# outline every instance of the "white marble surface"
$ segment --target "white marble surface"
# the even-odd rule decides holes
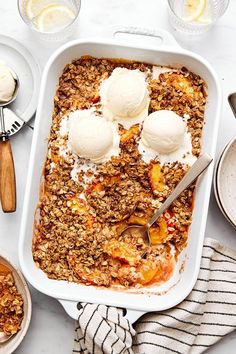
[[[216,70],[220,78],[223,89],[223,104],[217,149],[217,155],[229,139],[236,134],[236,121],[227,102],[227,95],[236,90],[236,48],[235,44],[236,28],[236,0],[231,0],[230,6],[227,12],[213,29],[203,38],[187,43],[185,42],[181,44],[206,57]],[[167,16],[165,0],[83,0],[82,7],[77,31],[73,37],[96,36],[104,32],[107,26],[118,24],[133,25],[142,27],[170,29]],[[33,301],[33,316],[29,331],[23,342],[16,351],[17,354],[67,354],[71,353],[73,342],[74,321],[68,317],[61,306],[57,301],[31,289]],[[18,235],[21,216],[32,135],[31,130],[26,128],[19,134],[12,139],[12,143],[16,168],[18,208],[15,214],[3,214],[0,210],[0,252],[8,255],[17,264],[17,253]],[[16,0],[0,1],[0,33],[11,36],[18,40],[27,46],[31,52],[38,60],[42,68],[49,56],[60,43],[53,44],[39,43],[21,20],[17,12]],[[212,195],[206,232],[206,236],[215,238],[236,249],[236,232],[227,222],[221,214]],[[206,352],[217,354],[224,353],[231,354],[235,353],[236,339],[236,332],[233,332]]]

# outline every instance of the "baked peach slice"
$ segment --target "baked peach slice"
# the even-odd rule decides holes
[[[165,242],[169,234],[171,234],[175,232],[173,217],[173,214],[168,210],[167,209],[164,213],[156,222],[150,229],[150,234],[152,242],[153,245],[157,245],[161,243]],[[133,213],[128,220],[128,225],[146,225],[148,221],[152,216],[155,210],[150,208],[146,210],[146,214],[142,216],[137,216]]]
[[[72,196],[67,202],[67,206],[71,208],[72,211],[79,214],[85,214],[87,212],[88,208],[85,200],[77,197],[76,196]]]
[[[87,220],[87,225],[89,228],[93,226],[94,221],[94,217],[91,215],[89,207],[84,199],[79,198],[76,196],[72,196],[67,202],[67,206],[71,208],[72,212],[79,215],[83,215],[86,216]]]
[[[151,262],[153,261],[147,260],[143,260],[143,262],[137,269],[137,271],[141,274],[141,278],[138,282],[143,285],[154,284],[154,283],[159,284],[163,283],[169,280],[173,273],[175,265],[175,260],[173,256],[169,257],[164,257],[156,263]]]
[[[175,232],[174,219],[173,221],[174,216],[173,213],[168,210],[167,209],[164,213],[150,229],[150,234],[152,242],[153,245],[157,245],[163,243],[167,240],[167,237]]]
[[[157,226],[156,224],[150,228],[150,235],[152,243],[152,245],[156,245],[165,242],[166,239],[168,235],[168,229],[167,224],[164,218],[160,218],[157,223]],[[131,216],[129,220],[129,223],[132,225],[144,225],[147,223],[148,219],[136,217],[137,216]]]
[[[149,172],[149,178],[151,187],[153,192],[161,192],[163,191],[165,186],[164,179],[163,175],[161,171],[161,167],[159,163],[152,162]]]
[[[106,177],[108,178],[104,180],[105,183],[109,185],[113,185],[120,182],[121,179],[119,175],[115,175],[117,176]]]
[[[149,207],[147,207],[145,214],[141,215],[143,216],[138,216],[134,214],[131,215],[128,220],[128,224],[131,225],[145,225],[147,222],[152,216],[154,212],[154,209]]]
[[[121,179],[119,175],[115,175],[117,176],[111,176],[105,177],[103,181],[101,181],[97,179],[94,180],[91,185],[87,188],[86,193],[87,194],[89,194],[93,192],[100,192],[104,190],[106,186],[111,186],[115,184],[120,182]]]
[[[150,235],[152,243],[152,245],[157,245],[162,243],[165,242],[166,239],[168,235],[168,231],[167,224],[164,218],[162,217],[160,217],[155,225],[150,228]]]
[[[173,86],[178,90],[179,90],[188,95],[192,96],[194,93],[194,89],[192,84],[190,80],[182,74],[179,74],[173,73],[171,74],[170,74],[167,80],[168,83]]]
[[[164,218],[165,217],[160,217],[156,223],[150,229],[150,234],[153,246],[164,242],[168,235],[168,231],[167,224]],[[148,213],[141,217],[139,217],[133,214],[128,220],[128,224],[131,225],[146,225],[146,224],[150,218],[152,216],[153,212],[148,212]]]
[[[159,264],[155,264],[152,262],[148,260],[143,260],[143,262],[137,269],[137,270],[141,275],[141,277],[138,282],[143,285],[145,285],[151,282],[154,278],[156,274],[159,270],[160,266]]]
[[[150,234],[153,246],[158,244],[163,243],[168,235],[168,232],[167,223],[164,217],[160,217],[156,223],[150,229]],[[144,216],[140,217],[133,214],[128,220],[128,224],[131,225],[145,225],[151,217],[153,213],[150,209]]]
[[[170,74],[168,80],[167,78],[167,83],[168,83],[173,86],[178,90],[179,90],[188,96],[188,97],[198,99],[202,97],[202,92],[195,89],[194,88],[192,81],[192,80],[182,74],[180,74],[173,73],[171,74]]]
[[[133,216],[132,214],[128,220],[128,224],[131,225],[145,225],[147,223],[148,219],[147,215],[140,217],[133,214]]]
[[[90,99],[93,104],[95,104],[99,102],[100,101],[100,97],[98,93],[97,95],[96,95],[92,98]]]
[[[139,131],[139,129],[140,129],[138,124],[131,126],[128,130],[124,129],[121,134],[121,140],[120,140],[122,144],[125,144],[133,139],[138,135]]]
[[[103,183],[97,180],[96,180],[87,188],[86,193],[87,194],[89,194],[93,192],[100,192],[104,190],[104,185],[102,184]]]
[[[64,159],[63,157],[58,154],[51,152],[50,156],[51,162],[55,164],[55,168],[59,166],[57,165],[61,165],[60,164]]]
[[[136,264],[140,259],[140,256],[136,248],[131,244],[129,244],[125,242],[117,240],[110,240],[112,241],[108,241],[104,247],[104,252],[105,252],[112,257],[112,258],[117,259],[123,263],[128,264],[132,266]]]

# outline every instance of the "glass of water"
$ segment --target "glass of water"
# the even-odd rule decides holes
[[[81,1],[79,0],[18,0],[18,9],[21,17],[26,24],[33,32],[37,34],[39,38],[47,40],[56,41],[62,40],[72,35],[74,30],[77,23],[78,17],[80,11]]]
[[[213,25],[225,12],[229,4],[229,0],[168,0],[169,10],[169,16],[171,25],[178,31],[184,32],[190,34],[194,34],[198,35],[203,33],[210,29]]]

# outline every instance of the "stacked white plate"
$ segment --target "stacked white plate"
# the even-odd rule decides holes
[[[214,190],[216,199],[220,209],[227,220],[236,228],[236,136],[226,145],[219,159],[215,169],[214,182]]]

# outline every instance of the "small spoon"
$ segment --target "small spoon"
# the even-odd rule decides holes
[[[14,334],[8,335],[3,332],[0,332],[0,344],[7,342],[13,335]]]
[[[3,264],[0,263],[0,279],[1,277],[1,276],[5,276],[9,274],[10,272],[11,274],[11,270],[8,267]],[[14,334],[8,335],[3,332],[0,332],[0,344],[4,343],[10,339],[13,335]]]
[[[195,181],[200,174],[209,166],[213,159],[207,154],[204,154],[197,159],[197,160],[181,180],[173,191],[158,210],[154,214],[150,220],[145,225],[139,226],[141,225],[132,225],[127,227],[121,234],[121,236],[129,236],[142,237],[147,245],[147,247],[151,247],[152,243],[150,235],[150,228],[172,203],[173,201],[177,199],[182,192],[191,184]],[[142,254],[142,258],[146,254],[147,250]]]
[[[0,194],[3,212],[14,212],[16,209],[16,188],[15,173],[13,157],[11,147],[10,141],[7,133],[5,127],[4,115],[3,108],[13,102],[16,98],[18,93],[19,87],[19,81],[18,77],[15,72],[10,69],[14,78],[15,82],[15,89],[12,97],[9,101],[5,102],[0,102],[0,124],[1,128],[0,143]]]

